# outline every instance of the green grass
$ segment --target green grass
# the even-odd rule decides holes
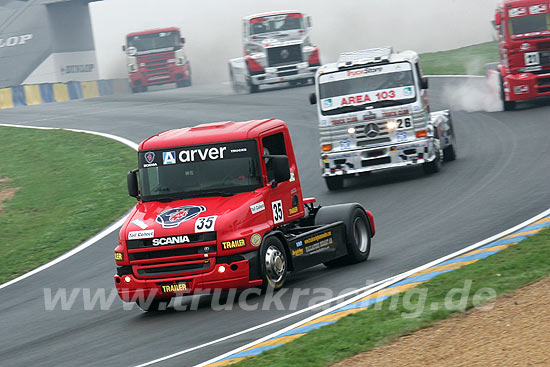
[[[472,297],[480,288],[493,288],[498,295],[513,291],[532,282],[550,275],[550,230],[547,229],[532,237],[499,253],[457,270],[439,275],[428,283],[420,285],[417,289],[425,289],[427,294],[424,311],[414,318],[403,318],[401,313],[410,314],[413,308],[404,308],[401,294],[396,308],[390,307],[391,298],[377,306],[373,306],[365,311],[345,317],[334,324],[317,329],[294,341],[281,347],[267,351],[256,357],[233,365],[242,367],[312,366],[326,366],[379,345],[388,343],[400,336],[428,326],[439,320],[447,318],[457,312],[441,308],[432,312],[430,305],[436,302],[441,305],[450,289],[463,288],[466,280],[472,280],[468,309],[472,307]],[[419,299],[413,297],[413,304]]]
[[[497,42],[489,42],[453,50],[438,52],[420,54],[420,60],[424,74],[429,75],[485,75],[485,64],[498,61],[498,47]]]
[[[0,178],[11,178],[1,186],[18,188],[13,198],[2,204],[3,209],[0,213],[0,283],[7,281],[53,259],[91,237],[126,212],[135,201],[127,195],[125,173],[136,166],[136,153],[131,149],[117,142],[93,135],[57,130],[40,130],[0,127],[0,155],[2,159],[0,166]]]

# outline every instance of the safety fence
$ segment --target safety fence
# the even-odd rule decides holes
[[[85,81],[73,81],[65,83],[49,83],[29,85],[23,85],[5,88],[0,88],[0,109],[4,109],[22,106],[29,106],[57,102],[64,102],[66,101],[129,93],[128,81],[125,79],[111,79],[109,80]]]

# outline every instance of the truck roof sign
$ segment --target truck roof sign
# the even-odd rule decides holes
[[[338,60],[338,68],[343,67],[355,65],[360,64],[365,64],[377,62],[388,61],[393,51],[393,47],[383,47],[379,48],[360,50],[351,52],[341,53]]]

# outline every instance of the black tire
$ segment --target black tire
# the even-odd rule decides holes
[[[236,94],[237,93],[241,92],[241,88],[237,83],[234,77],[233,71],[231,67],[229,67],[230,82],[233,90]]]
[[[331,191],[335,191],[340,190],[344,187],[344,177],[342,176],[327,176],[329,177],[324,177],[327,188]]]
[[[185,81],[180,81],[176,82],[176,87],[179,88],[185,87],[186,85],[185,86]]]
[[[259,92],[259,86],[251,83],[250,82],[249,87],[250,93],[255,93]]]
[[[133,93],[139,93],[140,91],[140,87],[131,87],[132,94]]]
[[[452,144],[448,146],[443,149],[443,153],[444,161],[447,162],[456,160],[456,150],[454,142]]]
[[[188,79],[184,80],[183,82],[185,87],[190,87],[192,84],[192,75],[190,63],[188,61],[187,65],[188,75]]]
[[[136,303],[143,311],[148,312],[155,312],[160,310],[162,304],[162,310],[165,310],[167,306],[170,301],[170,299],[160,299],[146,300],[148,299],[143,300],[137,299]]]
[[[358,204],[342,204],[322,207],[315,216],[315,225],[321,225],[333,223],[337,221],[343,221],[346,229],[346,245],[347,255],[324,263],[325,266],[330,267],[356,263],[366,261],[369,257],[371,246],[371,228],[366,214],[363,208]]]
[[[260,260],[261,274],[263,282],[261,287],[264,292],[269,288],[276,290],[282,287],[286,279],[288,268],[288,259],[287,254],[280,240],[274,236],[266,238],[260,249]]]
[[[514,110],[516,106],[516,102],[514,101],[506,101],[505,98],[504,88],[502,75],[500,74],[499,73],[500,89],[500,96],[503,103],[503,107],[504,111],[510,111]]]
[[[434,141],[436,152],[436,156],[434,160],[430,162],[427,162],[423,164],[423,169],[426,174],[433,174],[439,172],[441,169],[442,161],[441,156],[440,143],[439,139],[435,139]]]
[[[148,88],[148,86],[144,86],[146,85],[140,87],[140,92],[147,92]]]

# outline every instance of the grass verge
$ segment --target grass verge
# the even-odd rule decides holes
[[[135,166],[136,153],[124,145],[99,136],[58,130],[40,130],[0,127],[0,156],[4,157],[0,166],[0,178],[4,178],[0,191],[16,190],[14,196],[1,204],[0,219],[0,259],[0,283],[10,280],[51,260],[89,238],[125,213],[134,202],[126,193],[125,173]]]
[[[494,255],[454,271],[442,274],[417,288],[426,291],[425,306],[416,318],[406,318],[402,316],[411,314],[410,304],[404,307],[403,297],[397,298],[398,302],[391,307],[392,298],[385,301],[362,312],[344,317],[334,324],[317,329],[290,343],[275,349],[267,351],[256,357],[234,364],[234,366],[276,367],[281,366],[325,366],[382,344],[387,344],[398,337],[428,326],[457,312],[440,307],[434,310],[429,306],[436,304],[443,305],[450,289],[464,288],[466,280],[472,280],[471,288],[466,308],[471,308],[474,294],[483,288],[491,288],[499,295],[513,291],[532,282],[550,275],[550,230],[546,229],[522,242]]]
[[[497,42],[490,42],[461,48],[453,50],[422,54],[419,56],[423,71],[427,75],[485,75],[485,64],[499,61],[498,54],[498,47]]]

